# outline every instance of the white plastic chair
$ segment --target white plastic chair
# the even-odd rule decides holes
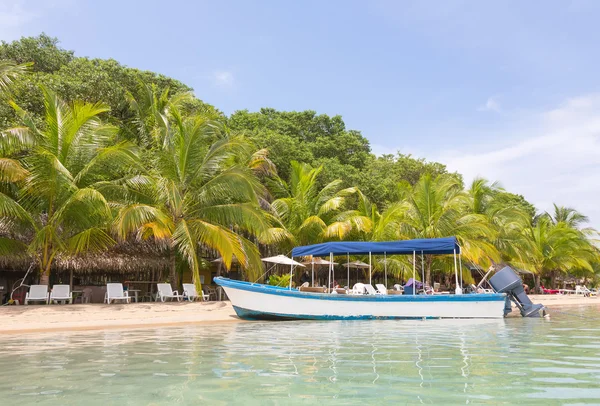
[[[403,292],[404,290],[403,286],[399,284],[395,284],[394,287],[394,288],[396,291],[400,291]]]
[[[157,286],[157,301],[165,302],[167,298],[168,299],[180,301],[184,298],[182,294],[181,296],[177,290],[173,291],[171,285],[167,283],[158,283]]]
[[[369,295],[377,295],[381,294],[380,292],[376,291],[374,287],[370,284],[364,284],[364,287]]]
[[[353,286],[352,293],[352,294],[356,294],[360,295],[365,294],[365,285],[362,283],[357,283]]]
[[[589,289],[584,285],[580,287],[580,290],[584,296],[590,297],[593,296],[597,296],[597,292]]]
[[[48,285],[31,285],[29,290],[26,294],[24,304],[27,305],[31,302],[43,302],[49,305],[49,300]]]
[[[194,284],[183,284],[183,297],[189,299],[187,300],[193,301],[198,300],[200,297],[197,292],[196,288]],[[209,300],[209,295],[203,292],[202,294],[202,298],[205,302]]]
[[[68,302],[68,304],[73,304],[73,299],[72,294],[70,290],[70,285],[54,285],[50,294],[50,303]]]
[[[376,287],[379,294],[386,295],[388,294],[387,289],[383,284],[376,284]]]
[[[124,291],[122,283],[107,283],[107,291],[105,295],[105,303],[109,304],[113,301],[119,300],[123,300],[127,303],[130,303],[131,298],[129,296],[127,291]]]

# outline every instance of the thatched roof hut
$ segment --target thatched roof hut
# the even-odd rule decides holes
[[[127,241],[118,244],[106,251],[72,256],[61,255],[56,258],[51,269],[59,272],[72,271],[76,274],[105,273],[129,273],[143,271],[163,271],[169,268],[168,252],[165,247],[150,241]],[[26,254],[16,255],[0,256],[0,271],[25,271],[31,265],[33,258]]]

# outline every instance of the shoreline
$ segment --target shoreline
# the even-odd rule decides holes
[[[0,336],[38,333],[124,329],[134,329],[207,325],[246,322],[236,316],[230,301],[201,303],[179,302],[156,303],[152,302],[125,304],[33,305],[27,306],[0,306]],[[600,298],[569,295],[529,295],[533,303],[541,303],[551,310],[556,306],[598,306],[600,311]]]

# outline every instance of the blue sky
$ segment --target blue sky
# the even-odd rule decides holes
[[[197,96],[229,114],[238,109],[256,110],[266,106],[284,110],[312,109],[321,113],[342,114],[349,128],[360,130],[371,142],[375,153],[400,151],[439,161],[464,174],[467,181],[478,175],[500,182],[508,189],[522,194],[541,209],[549,209],[552,202],[572,206],[591,216],[592,225],[600,229],[600,54],[596,43],[600,37],[600,2],[594,1],[368,1],[143,1],[143,7],[132,1],[0,0],[0,39],[11,40],[45,31],[80,56],[113,58],[128,66],[160,72],[178,79],[194,88]]]

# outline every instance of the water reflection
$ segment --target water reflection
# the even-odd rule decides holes
[[[32,335],[0,337],[0,399],[11,399],[10,404],[142,404],[185,404],[205,401],[214,404],[275,404],[336,402],[342,404],[376,404],[388,402],[438,404],[514,402],[518,401],[587,403],[600,398],[600,339],[594,334],[600,330],[600,324],[588,310],[580,309],[580,316],[589,318],[582,330],[582,319],[558,316],[548,321],[539,319],[412,321],[377,321],[246,323],[163,329]]]

